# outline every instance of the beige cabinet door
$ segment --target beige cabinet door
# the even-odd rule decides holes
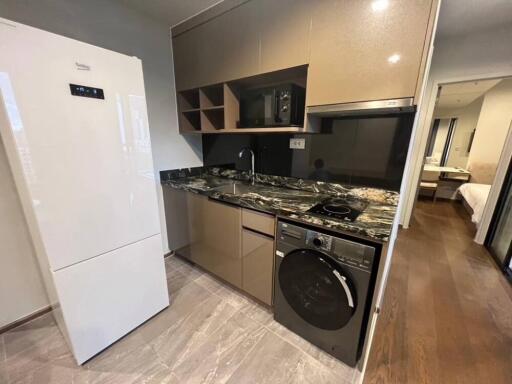
[[[189,224],[189,215],[187,207],[188,192],[174,189],[169,187],[163,186],[163,195],[168,245],[170,250],[179,250],[179,249],[189,245],[190,241]]]
[[[273,279],[273,254],[274,240],[267,236],[243,228],[242,233],[243,276],[243,290],[268,305],[272,305]]]
[[[227,12],[173,38],[173,52],[175,67],[176,87],[178,91],[208,85],[215,84],[254,75],[259,72],[259,48],[258,1],[250,1]]]
[[[186,90],[198,87],[198,86],[203,80],[200,78],[206,76],[202,72],[202,66],[204,65],[202,62],[203,55],[199,43],[202,38],[199,30],[193,29],[171,39],[172,40],[175,85],[177,91]]]
[[[376,2],[371,0],[324,0],[311,2],[312,6],[311,52],[308,75],[307,106],[385,99],[413,97],[416,90],[432,4],[432,0],[397,0],[382,2],[383,6],[375,6]]]
[[[258,9],[258,1],[249,1],[235,8],[215,19],[211,21],[211,27],[210,32],[216,36],[210,48],[211,51],[215,51],[219,58],[217,72],[219,75],[215,82],[227,81],[252,76],[259,72],[259,28],[257,15]]]
[[[240,288],[242,287],[241,237],[240,231],[241,223],[241,209],[233,206],[211,200],[204,196],[188,193],[187,198],[187,208],[189,215],[188,225],[189,223],[190,245],[185,256],[202,267],[230,283]]]
[[[260,72],[264,73],[289,68],[309,63],[310,32],[311,24],[311,0],[258,0],[254,1],[259,6],[261,55],[260,62]]]

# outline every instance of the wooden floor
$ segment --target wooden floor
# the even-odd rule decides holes
[[[467,214],[461,205],[440,200],[434,204],[429,201],[419,201],[411,227],[400,232],[397,243],[382,313],[378,324],[365,378],[365,383],[483,383],[487,384],[512,383],[512,287],[498,269],[485,248],[472,242],[475,230]]]

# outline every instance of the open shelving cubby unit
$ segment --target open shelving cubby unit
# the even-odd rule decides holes
[[[198,88],[190,90],[182,91],[178,93],[179,128],[181,132],[192,132],[201,130],[200,119],[200,97]]]
[[[201,116],[201,131],[214,131],[224,129],[225,124],[224,111],[224,88],[223,84],[219,84],[210,86],[199,88]]]
[[[178,92],[178,101],[179,129],[181,133],[201,133],[223,129],[225,125],[224,112],[224,84],[218,84],[204,87],[181,91]]]
[[[222,134],[237,133],[283,133],[300,132],[307,133],[304,127],[295,126],[262,128],[263,127],[245,128],[239,128],[240,92],[246,89],[256,88],[290,82],[297,84],[305,88],[307,83],[307,66],[305,65],[226,82],[178,92],[178,109],[180,117],[180,133]]]

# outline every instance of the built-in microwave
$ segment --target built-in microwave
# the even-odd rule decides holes
[[[261,88],[242,90],[240,94],[240,128],[265,127],[296,126],[303,126],[304,122],[305,102],[305,89],[295,84],[290,83]]]

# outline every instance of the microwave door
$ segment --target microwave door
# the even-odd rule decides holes
[[[263,127],[266,123],[266,99],[264,94],[257,92],[248,92],[241,100],[240,104],[241,110],[241,119],[242,127],[248,128],[255,127]]]
[[[270,126],[268,127],[279,125],[282,121],[280,114],[280,105],[279,92],[277,92],[275,88],[272,91],[264,94],[264,114],[265,126]]]

